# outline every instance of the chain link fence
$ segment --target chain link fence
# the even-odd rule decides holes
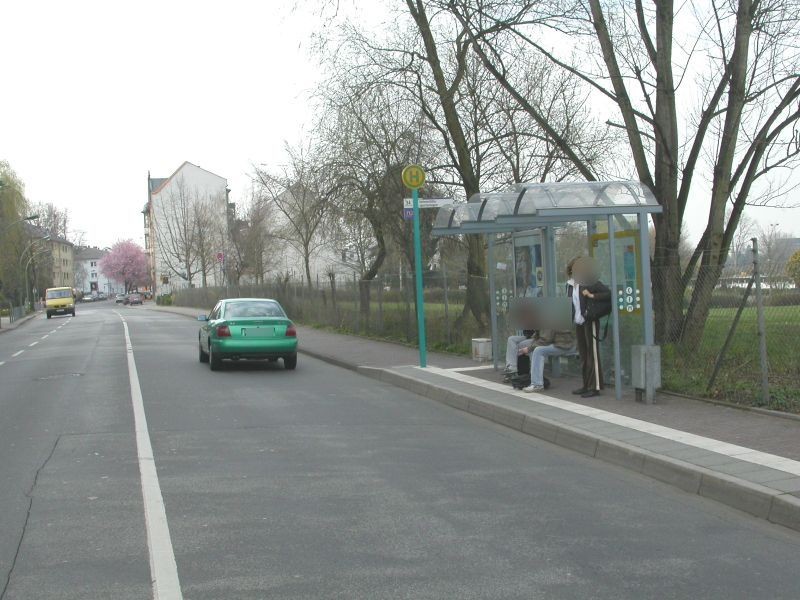
[[[670,332],[670,324],[662,322],[656,342],[662,345],[662,376],[664,389],[694,396],[706,397],[738,404],[800,413],[800,291],[789,280],[760,277],[767,368],[768,398],[763,394],[760,343],[759,312],[754,275],[723,276],[712,293],[707,316],[702,325],[702,334],[696,347],[681,342],[680,334],[687,338],[687,332]],[[691,282],[681,297],[663,297],[657,302],[656,319],[669,320],[667,306],[678,307],[673,321],[677,323],[688,311],[695,284]],[[653,274],[654,289],[667,295],[663,281],[668,275],[656,270]]]

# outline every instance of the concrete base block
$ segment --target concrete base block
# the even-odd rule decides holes
[[[496,422],[507,427],[520,431],[522,430],[525,419],[524,415],[518,411],[512,409],[508,409],[501,407],[495,406],[492,415],[492,419]]]
[[[467,408],[468,412],[477,416],[492,420],[494,407],[493,405],[479,399],[471,398]]]
[[[523,424],[522,431],[527,434],[552,443],[555,443],[556,435],[558,430],[558,426],[547,422],[537,418],[528,416],[525,419]]]
[[[800,498],[787,494],[772,497],[773,498],[768,520],[774,523],[800,531]]]
[[[559,445],[589,456],[595,456],[598,443],[597,437],[586,433],[563,426],[559,426],[556,434],[555,443]]]
[[[716,473],[707,473],[702,476],[699,492],[701,496],[710,498],[758,517],[766,519],[769,515],[771,506],[775,492],[755,483],[750,483],[734,477]]]
[[[619,443],[600,441],[597,448],[596,458],[622,467],[641,472],[644,464],[644,456],[639,449]]]
[[[695,467],[666,457],[646,454],[644,458],[641,472],[646,475],[690,493],[698,493],[702,476],[701,472]]]

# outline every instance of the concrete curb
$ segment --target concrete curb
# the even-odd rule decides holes
[[[680,460],[672,458],[590,432],[469,394],[433,384],[388,369],[342,365],[363,375],[401,388],[526,434],[597,459],[631,470],[693,494],[703,496],[770,522],[800,531],[800,498]],[[316,358],[337,364],[328,357],[306,352]]]

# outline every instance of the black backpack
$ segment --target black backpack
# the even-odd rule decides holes
[[[588,321],[598,320],[611,314],[612,310],[612,299],[609,293],[607,299],[600,300],[593,298],[586,298],[583,313],[584,319]],[[611,292],[604,284],[597,282],[594,286],[593,294],[599,291]]]

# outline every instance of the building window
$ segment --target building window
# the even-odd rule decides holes
[[[90,264],[91,267],[95,267],[97,266],[97,262],[95,261],[91,261]]]
[[[149,250],[150,246],[149,241],[149,234],[145,233],[147,234],[144,235],[145,249]]]
[[[97,279],[97,274],[96,272],[92,272],[91,275],[91,279]]]

